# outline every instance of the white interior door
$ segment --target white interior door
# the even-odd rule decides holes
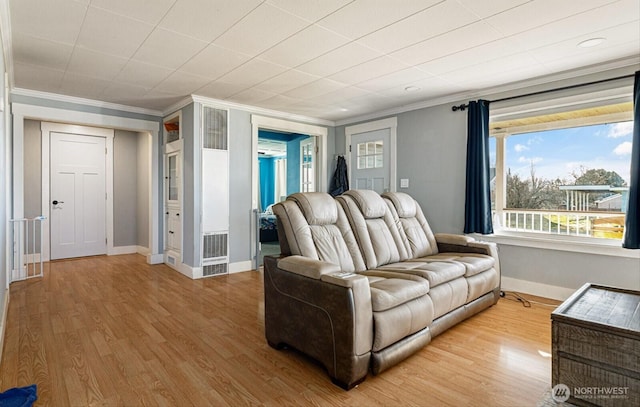
[[[390,190],[390,167],[389,163],[390,137],[390,129],[387,128],[378,130],[355,134],[351,135],[351,172],[350,189],[367,189],[382,193]]]
[[[50,235],[51,259],[57,259],[106,254],[106,138],[100,137],[50,132]]]

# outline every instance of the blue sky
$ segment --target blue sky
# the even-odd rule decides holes
[[[531,165],[534,165],[536,176],[551,179],[561,178],[573,181],[572,172],[581,173],[580,168],[589,169],[596,169],[603,168],[609,171],[615,171],[629,184],[630,170],[630,162],[633,121],[530,133],[510,136],[506,140],[506,167],[511,169],[511,172],[519,174],[521,178],[529,178]],[[495,139],[491,138],[491,164],[495,164]]]

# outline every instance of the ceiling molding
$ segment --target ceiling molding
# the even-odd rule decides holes
[[[578,83],[582,81],[581,77],[598,74],[603,74],[612,70],[618,69],[631,68],[628,73],[632,73],[640,68],[640,56],[632,56],[627,58],[615,60],[608,63],[590,66],[577,69],[508,84],[495,87],[458,93],[428,100],[362,115],[339,120],[335,122],[336,127],[398,114],[406,112],[440,105],[450,103],[456,103],[461,101],[494,95],[499,95],[508,92],[518,91],[530,87],[546,85],[556,82],[571,79]]]
[[[124,105],[96,100],[77,97],[54,93],[38,91],[20,88],[12,88],[10,94],[15,95],[38,98],[83,105],[132,113],[135,113],[161,117],[162,113],[161,111]]]
[[[330,120],[316,118],[290,113],[263,108],[211,98],[195,95],[191,95],[164,110],[163,115],[167,115],[176,111],[193,102],[209,105],[216,107],[241,110],[253,114],[278,118],[297,122],[324,126],[331,127],[335,127],[335,122]]]

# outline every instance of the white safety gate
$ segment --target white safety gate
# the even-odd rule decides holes
[[[10,282],[25,280],[31,278],[43,276],[43,260],[41,254],[41,249],[43,245],[42,223],[47,217],[41,216],[33,218],[10,219],[12,244]]]

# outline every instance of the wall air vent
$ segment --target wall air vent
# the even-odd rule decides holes
[[[228,274],[228,266],[227,262],[222,264],[215,264],[205,265],[202,267],[203,273],[203,277],[213,276],[217,275]]]
[[[202,112],[203,116],[203,148],[207,149],[228,150],[227,133],[227,111],[208,107],[204,107]]]
[[[218,258],[223,257],[227,257],[228,253],[228,233],[220,233],[218,234],[205,234],[203,237],[203,260]]]

